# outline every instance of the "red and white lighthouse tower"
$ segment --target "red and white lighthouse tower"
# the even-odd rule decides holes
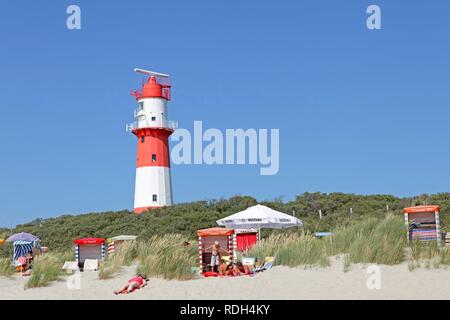
[[[136,90],[131,94],[137,98],[138,106],[134,113],[135,121],[131,124],[127,125],[127,131],[131,131],[138,138],[137,149],[136,173],[135,188],[134,211],[140,213],[155,208],[172,205],[172,193],[170,167],[169,146],[168,138],[177,127],[177,123],[168,120],[167,103],[170,99],[170,92],[171,88],[169,75],[159,73],[140,69],[135,69],[135,71],[146,75],[141,91]]]

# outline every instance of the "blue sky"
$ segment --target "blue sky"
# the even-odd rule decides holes
[[[172,166],[174,201],[181,202],[226,197],[238,194],[252,195],[261,201],[283,196],[286,201],[305,191],[395,194],[401,196],[448,191],[449,169],[450,34],[448,1],[435,1],[427,5],[412,1],[234,1],[198,1],[60,1],[45,5],[36,1],[2,2],[0,13],[0,106],[2,122],[0,128],[0,226],[10,226],[39,217],[133,208],[136,138],[125,131],[125,123],[132,121],[135,102],[129,93],[140,86],[141,77],[131,71],[136,66],[172,74],[174,87],[169,111],[171,119],[178,121],[180,127],[192,129],[194,120],[202,120],[205,128],[280,128],[280,172],[274,176],[259,176],[259,166]],[[366,27],[366,8],[371,4],[380,5],[382,12],[382,30],[369,31]],[[82,30],[71,31],[66,28],[66,8],[72,4],[80,5],[82,14]]]

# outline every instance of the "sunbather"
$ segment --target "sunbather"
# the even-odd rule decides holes
[[[133,277],[129,280],[127,284],[119,290],[113,292],[117,295],[123,293],[127,294],[132,292],[143,287],[147,284],[148,278],[144,275],[140,275],[140,274],[135,277]]]
[[[224,259],[221,259],[219,267],[219,274],[222,276],[226,275],[227,269],[227,265]]]
[[[234,275],[251,274],[253,273],[250,267],[246,265],[243,265],[240,261],[236,263],[234,267]]]
[[[229,264],[228,266],[227,264],[227,269],[225,275],[228,276],[234,276],[235,274],[235,272],[233,264]]]

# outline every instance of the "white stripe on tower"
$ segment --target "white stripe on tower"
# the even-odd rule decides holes
[[[147,166],[145,167],[138,167],[136,171],[135,198],[134,203],[134,208],[159,207],[172,205],[171,179],[170,174],[170,168],[166,167],[161,167]]]

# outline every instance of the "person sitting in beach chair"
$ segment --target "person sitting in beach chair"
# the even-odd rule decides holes
[[[21,273],[22,276],[29,276],[31,275],[31,271],[29,268],[28,260],[27,257],[23,256],[20,256],[14,263],[15,268],[16,266],[16,272],[17,272]]]
[[[140,274],[135,277],[132,277],[124,287],[117,291],[114,291],[114,294],[118,295],[119,294],[127,294],[132,292],[143,287],[147,284],[148,280],[146,276]]]

